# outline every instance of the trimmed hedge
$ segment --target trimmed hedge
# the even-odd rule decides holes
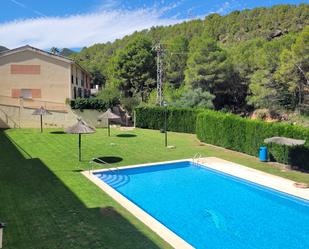
[[[309,170],[309,147],[307,146],[292,146],[294,147],[280,145],[276,144],[270,144],[268,145],[269,151],[269,156],[271,161],[281,162],[287,164],[294,166],[298,166],[299,168]]]
[[[294,146],[292,147],[275,144],[267,144],[270,160],[279,162],[309,170],[309,129],[302,127],[279,123],[269,123],[257,120],[252,120],[240,117],[236,115],[202,109],[182,108],[177,108],[169,107],[167,110],[167,127],[169,131],[189,133],[196,133],[198,138],[204,142],[251,155],[258,156],[260,146],[265,146],[264,139],[275,136],[281,136],[298,139],[306,139],[306,146]],[[164,117],[165,107],[139,107],[135,109],[135,121],[136,127],[142,128],[155,129],[159,130],[164,128]]]
[[[167,110],[167,130],[171,131],[187,133],[195,133],[196,122],[196,118],[198,113],[202,112],[202,109],[182,108],[178,108],[169,107]],[[153,129],[164,129],[164,117],[165,107],[136,107],[135,110],[135,123],[136,127],[142,128]]]
[[[307,169],[309,169],[309,129],[307,128],[278,123],[267,123],[262,121],[245,119],[232,114],[228,114],[212,111],[206,111],[197,115],[196,130],[197,136],[201,141],[244,153],[255,156],[257,156],[260,146],[264,145],[264,139],[275,136],[281,136],[298,139],[305,139],[306,143],[305,146],[297,146],[291,147],[274,144],[267,145],[269,152],[270,158],[275,161],[300,167]]]
[[[74,100],[71,100],[70,102],[71,108],[74,109],[81,109],[79,110],[88,109],[101,110],[105,110],[109,108],[109,103],[107,103],[100,99],[94,98],[78,98]]]

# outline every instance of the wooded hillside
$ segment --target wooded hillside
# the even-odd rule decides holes
[[[103,44],[96,44],[72,55],[75,60],[90,71],[93,75],[94,84],[104,84],[109,95],[120,94],[124,102],[133,99],[155,105],[156,87],[156,54],[153,48],[159,41],[164,49],[163,59],[164,63],[164,92],[165,98],[171,105],[192,107],[199,106],[237,112],[244,110],[262,108],[273,108],[291,110],[305,106],[309,87],[309,4],[302,4],[298,6],[290,5],[280,5],[269,8],[259,8],[241,11],[235,11],[225,16],[214,14],[208,16],[203,20],[195,20],[167,27],[156,27],[132,34],[116,41]],[[103,96],[108,98],[112,96]]]

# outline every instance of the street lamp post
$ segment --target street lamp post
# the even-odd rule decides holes
[[[3,242],[3,230],[5,226],[5,224],[4,223],[0,223],[0,248],[2,248]]]
[[[165,107],[164,116],[165,121],[164,124],[165,140],[165,147],[167,147],[167,107],[168,105],[166,101],[163,102],[164,109]]]

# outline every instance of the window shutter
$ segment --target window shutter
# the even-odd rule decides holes
[[[19,89],[11,89],[11,97],[13,98],[17,98],[21,97],[21,90]]]
[[[32,98],[41,98],[41,89],[32,89]]]

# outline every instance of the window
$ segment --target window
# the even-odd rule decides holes
[[[76,77],[76,85],[78,85],[78,75],[79,77],[77,66],[76,69],[76,75],[75,73]]]
[[[74,77],[75,76],[71,75],[71,83],[74,84]]]
[[[26,99],[32,99],[32,90],[30,89],[21,89],[21,98]]]
[[[73,91],[74,96],[74,98],[75,100],[77,96],[76,87],[74,87],[74,93]]]
[[[85,75],[86,74],[82,73],[81,78],[81,86],[84,86],[84,81]]]
[[[86,89],[84,89],[84,96],[85,98],[89,97],[88,94],[88,90]]]
[[[78,97],[80,97],[81,99],[82,95],[82,89],[80,88],[78,88]]]

